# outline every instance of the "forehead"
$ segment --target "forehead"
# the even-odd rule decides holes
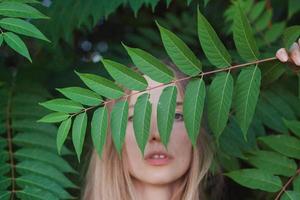
[[[177,102],[182,102],[183,100],[180,94],[178,86],[174,83],[166,85],[164,85],[151,79],[147,76],[144,76],[148,83],[148,89],[150,89],[130,96],[129,105],[132,106],[134,105],[137,100],[137,98],[141,95],[145,93],[150,93],[149,101],[153,104],[157,104],[159,100],[159,98],[164,88],[168,87],[169,86],[176,86],[177,88]],[[135,93],[139,91],[132,90],[131,93]],[[149,88],[152,88],[155,87],[157,88],[151,89]],[[181,105],[180,103],[177,105]],[[157,87],[158,85],[160,87]]]

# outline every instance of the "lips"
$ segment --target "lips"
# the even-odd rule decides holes
[[[168,153],[164,151],[154,150],[156,151],[150,151],[150,152],[146,154],[145,159],[148,164],[156,166],[165,165],[166,165],[171,162],[171,161],[173,158],[173,156]]]

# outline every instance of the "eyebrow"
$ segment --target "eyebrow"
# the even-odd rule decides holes
[[[183,104],[183,102],[176,102],[177,107],[178,106],[182,106]],[[130,105],[129,108],[135,107],[134,106],[134,105]]]

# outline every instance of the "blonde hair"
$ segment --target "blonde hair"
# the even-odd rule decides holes
[[[105,144],[101,159],[94,148],[93,148],[88,169],[86,175],[82,200],[136,200],[133,183],[129,174],[126,147],[125,149],[123,145],[122,158],[119,157],[113,144],[110,132],[110,122],[108,125],[107,140]],[[193,147],[191,164],[189,170],[181,177],[182,181],[180,186],[172,196],[171,200],[205,200],[206,198],[204,191],[204,187],[209,169],[213,159],[213,151],[211,143],[212,141],[202,125],[195,150]],[[184,89],[187,82],[178,84],[177,86],[183,98],[184,93]],[[176,79],[185,75],[176,69],[173,65],[169,63],[176,75]],[[112,108],[116,101],[115,99],[113,102],[106,105],[110,114]],[[130,91],[125,89],[126,93]]]

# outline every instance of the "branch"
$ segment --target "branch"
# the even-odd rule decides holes
[[[121,98],[123,97],[127,99],[130,96],[141,93],[145,91],[149,91],[163,86],[178,82],[195,77],[199,76],[201,77],[220,72],[226,71],[230,71],[233,69],[235,69],[252,65],[270,61],[277,60],[277,58],[275,57],[272,57],[264,59],[241,64],[235,65],[228,67],[205,72],[202,72],[194,76],[188,76],[180,79],[174,80],[168,83],[163,83],[154,87],[151,88],[151,87],[144,90],[129,94],[130,95],[125,95],[119,98]],[[110,100],[101,102],[104,103],[99,105],[83,109],[83,110],[70,116],[71,117],[75,116],[76,115],[87,111],[100,106],[105,105],[113,101],[113,99]]]
[[[296,172],[296,174],[294,176],[290,177],[288,181],[286,183],[282,188],[281,190],[276,197],[275,200],[279,200],[281,196],[286,189],[290,184],[300,173],[300,167]]]
[[[15,167],[13,153],[12,134],[12,126],[11,107],[13,93],[15,80],[15,73],[13,73],[13,79],[11,88],[9,92],[7,104],[6,113],[6,125],[7,135],[8,151],[11,169],[11,182],[12,186],[11,191],[12,191],[10,200],[13,200],[16,187],[15,184]]]

